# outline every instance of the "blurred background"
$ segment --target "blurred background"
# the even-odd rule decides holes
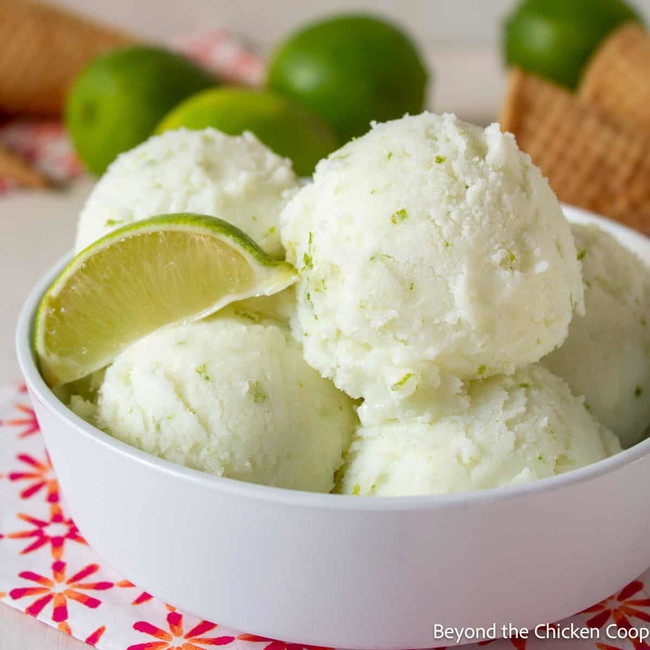
[[[104,2],[100,0],[59,0],[58,4],[96,16],[116,25],[131,26],[145,36],[164,40],[183,34],[192,34],[208,25],[223,26],[242,36],[262,54],[268,54],[286,34],[310,22],[337,12],[359,11],[377,13],[398,22],[413,35],[431,66],[435,68],[436,83],[430,87],[430,105],[440,110],[455,112],[469,120],[485,122],[495,119],[505,82],[505,75],[500,53],[501,22],[516,3],[512,0],[367,0],[353,2],[342,0],[277,0],[271,4],[263,1],[234,2],[227,0],[186,0],[182,3],[166,3],[152,16],[153,2]],[[650,0],[634,0],[636,5],[650,18]]]
[[[135,2],[120,0],[56,0],[56,4],[99,18],[114,25],[136,31],[146,37],[165,41],[183,34],[192,34],[209,26],[224,27],[240,35],[263,55],[269,54],[286,35],[307,23],[339,12],[360,11],[374,13],[388,17],[402,25],[417,41],[427,61],[435,71],[435,83],[430,86],[429,105],[437,111],[451,111],[470,121],[486,123],[495,119],[504,90],[506,74],[501,55],[502,45],[502,25],[508,13],[518,4],[516,0],[359,0],[275,0],[272,4],[261,0],[185,0],[181,3],[142,0]],[[650,0],[629,0],[631,5],[650,23]],[[585,0],[584,11],[588,16],[590,0]]]

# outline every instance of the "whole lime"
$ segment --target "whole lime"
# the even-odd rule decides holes
[[[428,74],[413,41],[394,25],[376,17],[365,15],[343,15],[312,24],[289,37],[272,57],[268,75],[268,86],[309,108],[333,126],[340,138],[346,140],[366,132],[372,120],[383,121],[401,117],[406,113],[419,113],[423,110]]]
[[[119,153],[131,149],[149,137],[158,122],[177,103],[200,90],[217,85],[217,81],[211,73],[182,56],[166,50],[147,46],[131,46],[123,49],[114,50],[93,60],[78,76],[68,94],[65,111],[65,122],[79,156],[87,168],[96,174],[101,174]]]
[[[312,173],[317,162],[338,147],[339,142],[327,124],[301,106],[271,91],[260,91],[231,87],[223,87],[202,91],[177,105],[162,121],[156,129],[156,133],[179,128],[200,129],[211,127],[232,135],[238,135],[245,131],[251,131],[266,145],[280,155],[290,158],[297,174],[305,176]]]
[[[523,0],[506,19],[504,47],[507,64],[518,66],[572,89],[577,86],[587,62],[601,41],[613,30],[625,22],[634,21],[640,22],[640,17],[631,7],[621,0]]]

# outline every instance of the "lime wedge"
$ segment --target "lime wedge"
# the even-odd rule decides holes
[[[181,321],[200,319],[237,300],[276,293],[295,282],[298,274],[290,264],[272,259],[243,232],[221,219],[196,214],[169,214],[138,222],[115,231],[80,252],[63,271],[44,295],[37,314],[35,328],[35,348],[44,380],[53,387],[79,379],[106,366],[125,348],[158,328]]]

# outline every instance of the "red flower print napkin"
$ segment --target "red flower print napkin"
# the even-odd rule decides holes
[[[63,125],[56,121],[21,120],[0,124],[0,142],[5,144],[57,184],[62,184],[79,176],[84,171],[67,137]],[[241,41],[225,30],[213,29],[196,34],[174,38],[169,45],[217,73],[225,81],[254,86],[260,85],[264,77],[264,61],[243,45]],[[0,177],[0,195],[16,187],[11,180]]]
[[[101,561],[87,544],[67,512],[24,386],[0,389],[0,602],[13,607],[93,646],[107,650],[169,650],[182,647],[186,650],[200,650],[225,645],[235,650],[302,650],[302,646],[241,633],[177,610],[138,588]],[[643,630],[650,636],[650,575],[650,570],[610,598],[557,625],[567,633],[587,627],[594,631],[591,639],[550,640],[535,637],[490,641],[464,647],[471,650],[490,644],[491,650],[523,650],[549,649],[650,650],[650,643],[630,638],[629,630]]]

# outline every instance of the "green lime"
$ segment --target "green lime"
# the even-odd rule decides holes
[[[372,120],[383,121],[402,117],[406,113],[419,113],[423,109],[428,75],[418,51],[409,37],[391,23],[371,16],[359,15],[343,15],[310,25],[290,37],[275,53],[270,62],[268,81],[269,87],[309,108],[333,126],[341,139],[346,141],[367,131]]]
[[[576,88],[589,58],[603,39],[613,30],[625,22],[634,21],[641,22],[639,15],[622,0],[523,0],[507,18],[505,24],[505,57],[509,65],[516,65],[572,89]]]
[[[182,127],[199,130],[210,126],[231,135],[238,135],[245,131],[251,131],[266,145],[280,155],[290,158],[297,174],[304,176],[310,175],[318,161],[336,149],[340,144],[328,125],[304,108],[273,92],[230,87],[203,91],[183,101],[170,112],[156,128],[157,133]]]
[[[178,102],[199,91],[218,84],[212,74],[184,57],[166,50],[143,46],[132,46],[115,50],[93,60],[77,77],[67,97],[65,113],[65,122],[78,154],[87,168],[96,174],[102,174],[119,153],[131,149],[149,137],[160,120]]]
[[[35,348],[44,379],[53,387],[79,379],[106,366],[126,347],[162,326],[185,320],[202,318],[237,300],[276,293],[292,284],[297,277],[292,265],[269,258],[245,233],[228,223],[213,217],[191,214],[171,214],[144,220],[115,231],[80,252],[64,270],[44,295],[37,314],[35,328]]]

